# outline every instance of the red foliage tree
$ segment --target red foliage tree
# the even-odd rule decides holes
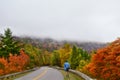
[[[10,73],[22,71],[27,67],[27,64],[29,64],[29,56],[25,54],[23,50],[21,50],[20,53],[20,55],[12,55],[11,53],[8,59],[2,58],[0,58],[0,75],[4,75]]]
[[[84,70],[88,70],[86,71],[88,72],[93,76],[97,78],[99,79],[97,80],[119,80],[120,78],[120,39],[117,39],[117,40],[113,42],[104,48],[97,50],[96,55],[95,53],[92,57],[91,63],[89,63],[86,67],[85,65]]]

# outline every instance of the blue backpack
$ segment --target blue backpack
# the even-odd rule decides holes
[[[65,70],[66,69],[69,69],[70,67],[70,65],[67,61],[64,65]]]

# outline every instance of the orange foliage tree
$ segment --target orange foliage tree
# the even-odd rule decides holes
[[[97,78],[99,80],[119,80],[120,78],[120,39],[117,39],[117,40],[113,42],[104,48],[97,50],[96,54],[93,55],[90,63],[84,67],[84,70],[91,74],[92,76]]]
[[[29,63],[29,56],[25,54],[23,50],[21,50],[20,53],[20,55],[12,55],[11,53],[8,59],[3,58],[5,57],[0,58],[0,75],[3,75],[15,72],[23,71],[27,66]]]

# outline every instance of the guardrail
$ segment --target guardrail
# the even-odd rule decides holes
[[[12,77],[16,77],[16,75],[17,75],[28,72],[37,70],[39,68],[32,68],[34,69],[27,70],[20,72],[9,74],[2,76],[0,76],[0,80],[4,80],[6,77],[8,79]],[[97,79],[93,79],[88,76],[85,74],[81,72],[74,70],[70,69],[69,71],[72,73],[73,73],[81,77],[86,80],[95,80]],[[65,70],[63,68],[59,67],[51,67],[53,68],[61,70]]]
[[[34,69],[27,70],[20,72],[9,74],[2,76],[0,76],[0,80],[3,80],[7,78],[8,79],[12,77],[16,77],[16,75],[28,72],[37,70],[39,68],[32,68]]]
[[[69,71],[72,73],[73,73],[81,77],[86,80],[95,80],[97,79],[93,79],[85,74],[79,71],[74,70],[70,69]],[[60,70],[65,70],[63,68],[57,67],[52,67]]]

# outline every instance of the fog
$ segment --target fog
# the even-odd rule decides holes
[[[13,33],[13,35],[22,36],[20,35],[28,36],[43,37],[43,38],[47,37],[52,38],[58,40],[67,40],[86,41],[93,41],[106,42],[110,42],[114,40],[120,36],[120,4],[119,6],[120,2],[119,0],[0,0],[0,33],[3,33],[5,29],[9,27]]]

